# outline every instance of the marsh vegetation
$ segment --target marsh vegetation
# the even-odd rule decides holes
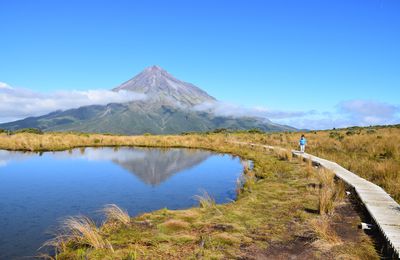
[[[337,162],[344,167],[362,177],[382,187],[398,202],[400,201],[400,125],[394,126],[381,126],[361,128],[357,127],[342,129],[319,131],[313,131],[305,133],[308,141],[307,152],[322,158]],[[245,135],[237,135],[236,139],[283,147],[290,149],[298,149],[298,140],[301,133],[274,133],[270,134],[254,134],[251,140]]]

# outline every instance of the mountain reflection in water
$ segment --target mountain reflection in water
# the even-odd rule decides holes
[[[199,164],[211,156],[210,152],[198,150],[180,149],[174,149],[160,150],[162,149],[152,150],[147,149],[142,151],[144,157],[130,157],[120,158],[118,157],[112,160],[113,161],[138,177],[146,184],[157,185],[163,182],[175,174],[195,166]]]
[[[88,148],[71,149],[67,152],[53,152],[53,157],[57,159],[69,159],[73,158],[80,159],[85,159],[89,161],[111,161],[129,171],[145,183],[151,185],[155,186],[165,181],[172,176],[187,169],[189,169],[203,162],[213,154],[209,151],[189,149],[180,149],[176,148],[160,149],[117,147],[112,149],[108,148],[99,148],[92,147]],[[8,161],[13,160],[23,160],[38,154],[30,152],[16,152],[0,151],[0,167],[7,165]]]

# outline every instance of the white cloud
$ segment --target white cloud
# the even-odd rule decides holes
[[[4,83],[0,83],[0,122],[5,122],[19,119],[31,116],[37,116],[58,110],[65,110],[67,109],[90,105],[103,105],[111,103],[122,103],[135,100],[144,99],[146,95],[129,91],[122,91],[116,92],[109,90],[92,90],[80,91],[76,90],[66,91],[58,91],[46,94],[21,88],[13,88]]]
[[[399,113],[400,109],[398,106],[371,100],[347,100],[349,101],[344,101],[338,104],[339,111],[347,115],[351,118],[360,123],[365,125],[380,124],[392,123],[392,121],[396,119],[396,115]]]
[[[331,112],[322,112],[297,118],[279,120],[276,122],[287,124],[298,128],[317,129],[325,129],[340,128],[352,126],[360,126],[379,125],[396,124],[400,123],[400,106],[372,100],[362,100],[349,100],[340,102]]]
[[[207,102],[196,106],[194,109],[198,111],[206,111],[214,113],[221,116],[243,117],[244,116],[259,117],[267,119],[271,119],[294,118],[299,117],[314,113],[314,111],[293,111],[273,110],[262,106],[248,107],[238,105],[224,102]]]
[[[354,122],[352,122],[344,118],[340,118],[340,116],[336,115],[327,117],[319,113],[313,116],[304,117],[289,119],[276,120],[277,123],[289,125],[295,127],[299,129],[308,129],[313,130],[328,129],[344,127],[358,125]]]
[[[0,89],[11,89],[11,87],[7,84],[3,82],[0,82]]]
[[[353,126],[365,126],[381,124],[393,124],[400,123],[400,118],[399,114],[400,110],[399,106],[389,104],[376,101],[360,100],[351,100],[341,102],[329,111],[318,111],[314,110],[302,111],[290,111],[270,109],[262,106],[252,107],[248,107],[222,102],[213,102],[201,104],[195,107],[196,110],[212,112],[218,115],[239,117],[246,116],[259,117],[271,120],[276,123],[288,125],[301,129],[326,129],[339,128]]]

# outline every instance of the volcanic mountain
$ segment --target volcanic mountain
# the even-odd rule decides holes
[[[152,100],[152,102],[156,101],[156,103],[169,103],[170,105],[187,106],[192,106],[207,102],[216,102],[215,98],[210,96],[204,91],[192,84],[181,81],[175,78],[169,73],[158,66],[154,66],[147,68],[136,76],[117,87],[112,90],[115,91],[126,90],[144,94]]]
[[[72,131],[126,134],[141,134],[145,133],[160,134],[172,134],[195,131],[207,131],[219,128],[224,128],[238,130],[257,128],[264,131],[290,131],[295,129],[291,127],[275,124],[265,118],[221,116],[214,114],[212,110],[197,110],[198,105],[218,103],[216,99],[194,85],[177,79],[159,66],[150,66],[133,78],[112,89],[114,91],[129,91],[142,94],[146,98],[125,103],[112,103],[105,105],[91,105],[63,111],[57,111],[38,117],[32,117],[8,123],[0,124],[0,128],[14,130],[25,128],[38,128],[44,131]]]

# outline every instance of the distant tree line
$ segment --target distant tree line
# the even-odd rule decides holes
[[[21,133],[26,133],[39,134],[43,134],[43,131],[41,129],[35,128],[23,128],[21,129],[15,130],[13,131],[5,129],[0,129],[0,133],[5,133],[11,135]]]

